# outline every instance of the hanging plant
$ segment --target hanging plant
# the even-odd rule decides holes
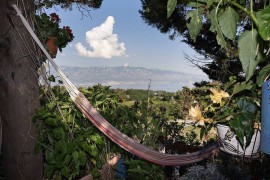
[[[69,26],[65,26],[61,27],[59,25],[61,21],[60,17],[55,13],[50,13],[52,14],[48,15],[45,13],[40,14],[42,15],[37,15],[35,16],[35,20],[37,27],[38,34],[41,41],[48,46],[55,45],[62,53],[62,49],[66,47],[68,43],[72,41],[74,38],[74,36],[70,27]],[[55,55],[55,46],[54,49],[49,49],[52,54]]]

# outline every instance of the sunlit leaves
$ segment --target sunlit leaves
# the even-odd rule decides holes
[[[252,76],[260,60],[258,54],[257,50],[258,40],[258,34],[256,29],[251,30],[253,31],[246,31],[242,33],[239,39],[238,45],[239,47],[239,57],[246,76],[246,79],[249,80]]]
[[[187,13],[186,20],[188,20],[189,21],[187,25],[191,39],[196,42],[196,37],[197,37],[199,33],[202,28],[202,19],[201,15],[200,15],[198,10],[192,10]]]
[[[167,7],[167,18],[169,18],[172,14],[175,9],[177,4],[177,0],[168,0]]]
[[[221,104],[222,100],[222,98],[228,98],[229,96],[230,95],[226,92],[222,90],[213,88],[210,88],[210,90],[212,94],[210,96],[212,102],[215,103]]]
[[[226,11],[222,13],[218,19],[219,19],[219,23],[223,34],[229,39],[234,40],[235,38],[236,33],[237,29],[237,23],[239,19],[239,15],[238,14],[233,8],[229,7]]]
[[[197,105],[196,107],[191,107],[189,110],[189,116],[190,116],[195,120],[199,120],[203,119],[201,110],[200,109]]]
[[[259,25],[258,29],[259,33],[263,39],[267,41],[268,40],[270,40],[270,6],[267,6],[267,7],[258,13],[258,27]]]

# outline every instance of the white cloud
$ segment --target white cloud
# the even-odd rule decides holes
[[[77,51],[80,56],[89,57],[94,57],[105,58],[109,59],[115,56],[126,56],[125,52],[126,50],[124,42],[120,43],[118,41],[118,36],[117,34],[113,34],[113,26],[115,22],[113,17],[112,16],[108,16],[105,22],[101,24],[101,25],[90,30],[86,32],[86,43],[88,43],[91,49],[92,50],[87,50],[87,48],[83,46],[81,42],[77,43],[75,47]]]
[[[128,63],[126,63],[122,66],[127,67],[129,66]]]

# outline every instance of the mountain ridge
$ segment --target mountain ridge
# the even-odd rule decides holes
[[[99,83],[105,85],[112,86],[112,88],[135,89],[147,89],[151,79],[151,86],[153,90],[164,90],[173,92],[179,90],[184,86],[191,87],[194,82],[199,82],[208,78],[206,76],[176,71],[155,69],[150,69],[142,67],[123,66],[107,67],[92,66],[88,67],[64,66],[60,66],[60,68],[69,78],[73,82],[75,86],[81,86],[85,87],[94,85]],[[52,73],[55,74],[55,72]]]

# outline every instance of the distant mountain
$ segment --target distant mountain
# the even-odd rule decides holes
[[[83,86],[85,87],[94,85],[99,83],[105,85],[112,86],[112,88],[135,89],[147,89],[151,78],[151,90],[163,90],[173,92],[181,89],[183,86],[190,87],[192,86],[194,82],[199,82],[203,80],[207,80],[207,76],[191,74],[181,72],[165,70],[152,69],[148,69],[141,67],[123,67],[125,66],[117,67],[73,67],[63,66],[59,68],[67,75],[74,85],[78,87]]]

